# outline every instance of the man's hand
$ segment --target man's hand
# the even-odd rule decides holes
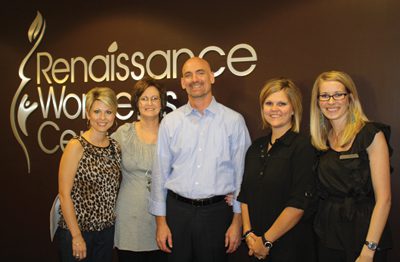
[[[233,219],[232,222],[225,235],[225,246],[227,249],[226,253],[233,253],[239,246],[241,242],[241,227],[242,225],[241,214],[234,213]]]
[[[156,235],[156,240],[157,244],[160,249],[161,250],[168,253],[172,252],[173,243],[172,245],[172,235],[170,230],[167,224],[165,216],[157,216],[156,219],[157,226]]]

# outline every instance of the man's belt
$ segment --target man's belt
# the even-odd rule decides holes
[[[216,203],[220,202],[220,201],[224,200],[225,196],[226,195],[219,195],[208,198],[198,199],[192,199],[181,196],[170,190],[168,190],[168,195],[175,199],[180,201],[197,207],[210,205]]]

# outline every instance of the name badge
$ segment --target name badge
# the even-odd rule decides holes
[[[352,154],[346,154],[340,155],[339,159],[343,160],[346,159],[352,159],[359,158],[359,155],[356,153]]]

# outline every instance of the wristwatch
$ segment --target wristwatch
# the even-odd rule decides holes
[[[367,241],[366,239],[365,244],[368,248],[369,249],[373,251],[376,251],[378,247],[378,243],[376,243],[371,241]]]
[[[265,238],[264,233],[261,237],[263,243],[266,248],[271,249],[273,247],[273,243]]]

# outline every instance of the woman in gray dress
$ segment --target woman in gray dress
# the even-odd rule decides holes
[[[134,110],[133,116],[134,120],[133,123],[127,123],[120,127],[112,136],[120,144],[122,152],[122,181],[119,192],[116,209],[117,218],[115,228],[115,244],[120,262],[129,261],[147,261],[152,262],[161,261],[165,261],[166,257],[164,253],[159,250],[155,241],[155,231],[156,229],[154,217],[148,213],[148,196],[150,191],[153,157],[154,159],[159,125],[166,105],[166,92],[153,78],[144,78],[136,83],[133,89],[131,102]]]

